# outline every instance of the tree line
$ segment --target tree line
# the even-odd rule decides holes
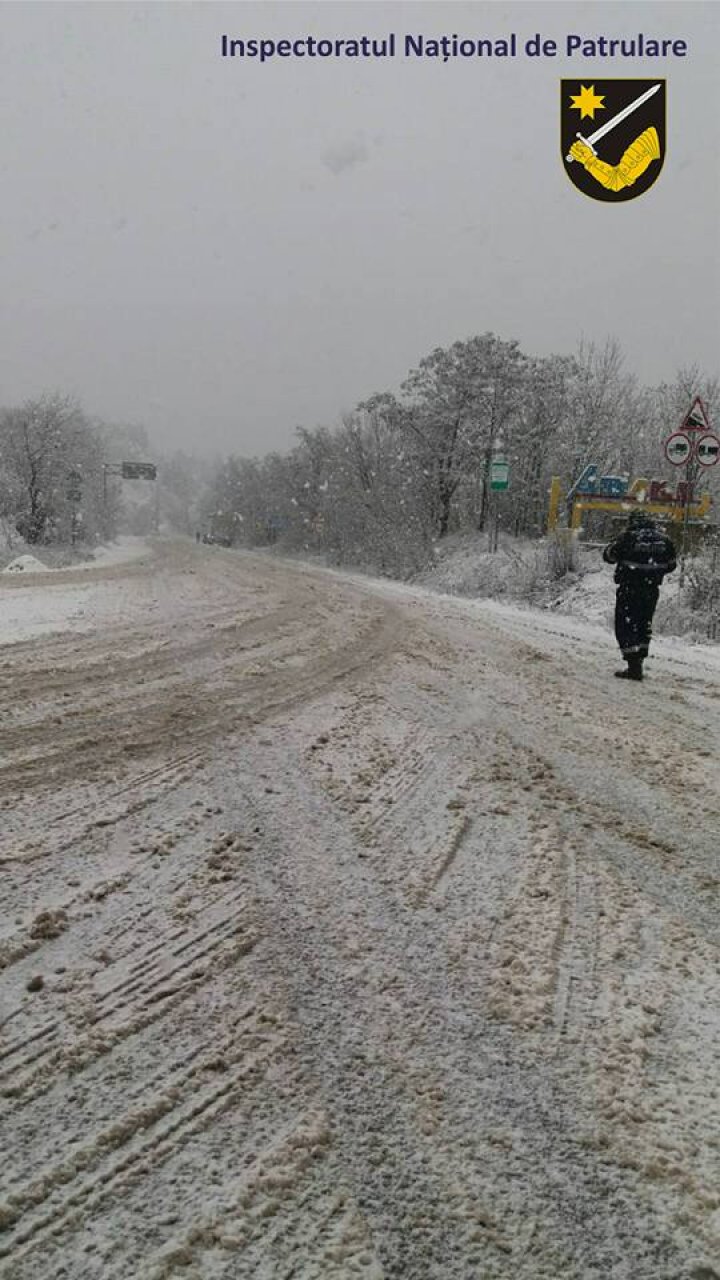
[[[408,575],[427,564],[435,545],[450,533],[484,529],[490,509],[490,464],[500,450],[511,465],[511,487],[503,497],[503,526],[508,533],[536,539],[544,533],[548,487],[554,473],[570,484],[591,461],[608,473],[666,477],[671,470],[662,458],[662,440],[680,424],[695,395],[702,395],[715,422],[720,408],[720,384],[694,367],[679,370],[669,382],[647,389],[628,368],[618,342],[583,343],[573,355],[529,356],[515,342],[487,333],[430,352],[408,375],[397,393],[384,391],[370,395],[334,427],[298,428],[292,448],[253,458],[233,455],[214,466],[180,452],[159,457],[142,427],[110,424],[89,417],[76,400],[55,392],[0,410],[0,524],[8,536],[20,536],[31,545],[79,540],[91,544],[116,532],[151,533],[158,522],[188,535],[200,528],[233,545],[279,547],[324,555],[333,563],[364,566],[393,575]],[[124,458],[158,462],[158,487],[126,484],[123,494],[108,465]]]
[[[259,458],[229,457],[217,470],[207,495],[204,512],[215,533],[231,543],[255,547],[278,542],[283,548],[323,553],[336,563],[364,564],[387,574],[409,574],[426,564],[433,545],[449,533],[484,529],[490,508],[490,467],[494,454],[501,451],[510,463],[512,483],[503,500],[504,528],[517,536],[538,537],[544,533],[548,489],[552,474],[560,474],[569,486],[588,463],[596,463],[605,474],[664,476],[672,469],[663,461],[662,440],[679,426],[695,395],[702,394],[712,417],[720,407],[720,384],[694,367],[679,370],[671,381],[647,389],[628,368],[618,342],[582,343],[573,355],[527,356],[517,342],[486,333],[430,352],[408,375],[398,394],[386,391],[369,396],[335,428],[298,429],[295,447]]]

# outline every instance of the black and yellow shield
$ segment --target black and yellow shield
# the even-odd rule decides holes
[[[574,185],[587,196],[606,202],[618,202],[632,199],[648,190],[656,181],[664,161],[666,138],[666,83],[664,79],[601,79],[588,75],[578,80],[561,80],[561,140],[563,164]]]

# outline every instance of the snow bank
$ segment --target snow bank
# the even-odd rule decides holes
[[[553,610],[572,614],[597,623],[606,624],[611,620],[614,612],[615,588],[611,569],[595,570],[587,573],[569,587],[561,589],[551,606]]]
[[[5,573],[20,573],[47,572],[47,567],[43,563],[34,556],[29,554],[24,554],[15,558],[7,565],[3,571]]]
[[[0,570],[2,572],[18,573],[22,572],[53,573],[73,572],[124,563],[141,558],[148,550],[148,544],[145,538],[134,536],[118,537],[113,543],[99,546],[92,551],[88,549],[84,551],[85,558],[71,558],[75,553],[68,548],[49,545],[43,548],[43,561],[30,551],[22,551]],[[20,547],[28,545],[21,542]]]
[[[486,600],[503,600],[584,619],[605,628],[612,628],[616,593],[612,567],[602,563],[600,547],[578,545],[578,570],[554,581],[543,559],[543,543],[538,541],[505,539],[496,553],[488,553],[486,534],[452,536],[442,545],[435,565],[416,577],[414,582],[433,591]],[[663,583],[654,631],[681,634],[692,632],[704,633],[706,618],[683,607],[677,572]]]

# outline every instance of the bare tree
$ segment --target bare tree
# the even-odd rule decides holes
[[[571,389],[578,368],[572,357],[552,356],[530,361],[523,397],[511,443],[510,456],[513,467],[513,484],[508,497],[512,524],[515,534],[531,534],[537,536],[544,531],[546,494],[558,450],[558,443],[567,431]]]
[[[0,416],[0,451],[5,475],[6,503],[11,494],[17,505],[14,513],[19,530],[29,543],[37,543],[56,535],[68,503],[68,485],[72,473],[97,485],[96,439],[79,406],[72,398],[55,393],[25,402],[22,406],[5,410]]]
[[[413,438],[426,485],[428,503],[438,536],[443,537],[451,528],[454,498],[460,486],[475,483],[478,494],[477,526],[482,529],[486,513],[490,466],[494,445],[511,430],[513,419],[519,408],[528,361],[515,341],[503,341],[490,332],[481,336],[457,342],[447,349],[438,348],[422,361],[402,385],[405,402],[399,421],[406,435]]]

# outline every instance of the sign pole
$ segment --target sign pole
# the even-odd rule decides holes
[[[668,461],[677,466],[685,464],[685,488],[680,557],[679,587],[684,587],[689,541],[690,508],[694,489],[700,474],[700,468],[715,465],[720,458],[720,440],[711,430],[706,408],[701,398],[696,395],[677,432],[673,432],[665,442],[665,455]]]
[[[500,493],[509,487],[509,464],[500,450],[502,446],[500,438],[494,443],[494,451],[490,466],[490,495],[491,499],[489,529],[489,549],[491,553],[497,552],[499,544],[500,502]]]
[[[497,492],[495,500],[495,536],[493,536],[493,544],[492,546],[493,552],[496,552],[498,541],[500,541],[500,492]]]
[[[688,459],[685,470],[685,481],[686,485],[683,522],[679,583],[679,587],[683,588],[685,584],[686,561],[688,556],[689,534],[689,523],[692,492],[697,481],[699,470],[692,454]]]
[[[687,550],[687,538],[689,518],[690,472],[691,466],[691,461],[689,457],[685,469],[685,481],[686,485],[681,546],[681,553],[679,583],[679,587],[683,589],[685,582],[685,569]]]

